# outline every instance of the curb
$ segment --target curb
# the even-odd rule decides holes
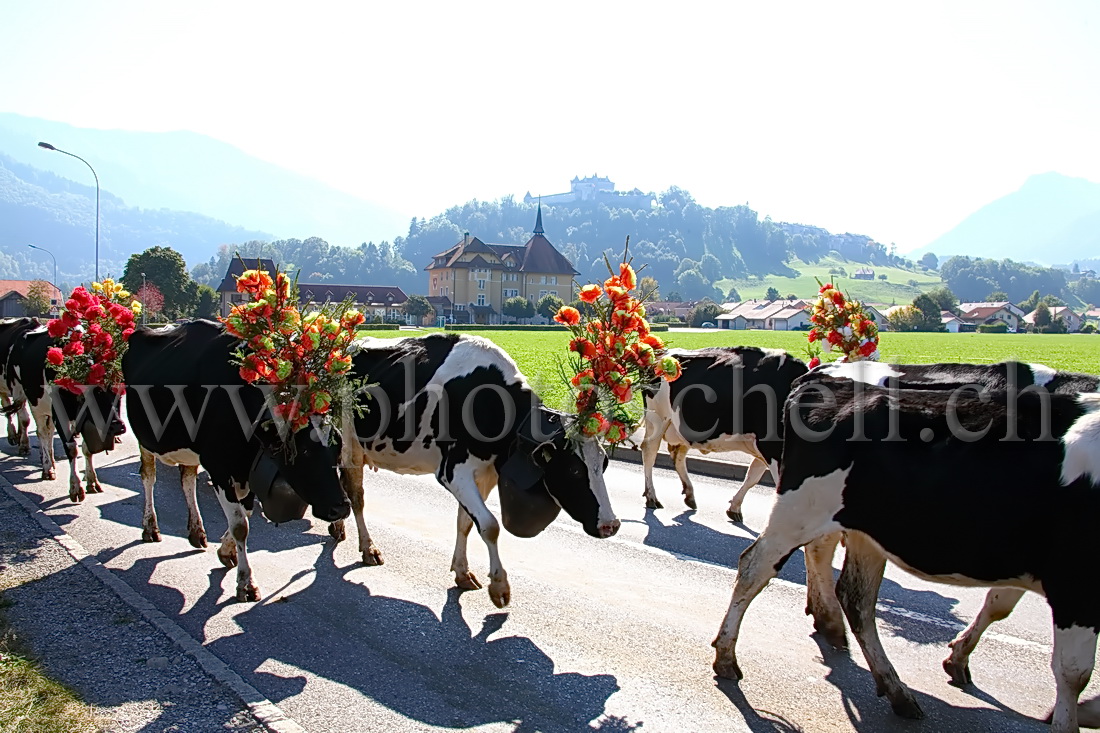
[[[75,561],[87,569],[100,581],[109,588],[148,622],[167,636],[186,654],[195,660],[202,669],[217,682],[231,689],[264,728],[273,733],[308,733],[303,728],[207,649],[200,644],[179,626],[91,555],[33,502],[4,477],[0,475],[0,487],[32,517],[36,520],[49,536],[58,542]]]
[[[687,459],[688,473],[743,482],[747,472],[748,464],[739,463],[702,457],[688,454]],[[609,457],[614,460],[637,464],[642,464],[641,452],[638,448],[616,448]],[[673,470],[674,465],[668,453],[663,451],[658,454],[654,467]],[[775,484],[770,473],[766,471],[757,484],[775,488]]]

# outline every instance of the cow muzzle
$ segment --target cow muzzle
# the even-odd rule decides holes
[[[620,520],[614,518],[614,520],[599,523],[598,530],[600,538],[604,539],[615,535],[618,531],[621,525]]]
[[[312,507],[312,513],[314,517],[322,521],[329,522],[333,522],[345,519],[351,514],[351,507],[350,502],[345,501],[329,506],[319,506],[315,503]]]

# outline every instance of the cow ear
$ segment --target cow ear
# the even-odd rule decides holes
[[[538,451],[542,460],[542,464],[548,464],[551,460],[553,454],[552,450],[548,447],[544,446]]]

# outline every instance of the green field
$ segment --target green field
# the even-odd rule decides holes
[[[1100,374],[1100,336],[1076,334],[1062,335],[1008,334],[882,333],[880,345],[882,361],[896,363],[934,363],[938,362],[987,363],[1009,360],[1042,363],[1057,369]],[[530,382],[549,405],[565,409],[570,403],[570,394],[560,375],[560,363],[566,355],[567,332],[494,331],[477,333],[495,342],[513,357]],[[672,331],[662,336],[670,346],[689,349],[722,345],[748,345],[783,349],[805,359],[806,333],[802,332],[748,331],[717,330],[710,332],[690,332]],[[368,334],[384,338],[412,335],[409,331],[375,331]]]
[[[742,299],[763,298],[768,287],[775,287],[783,297],[791,293],[800,298],[810,298],[818,292],[817,277],[824,283],[830,281],[830,270],[841,266],[849,275],[836,278],[834,283],[851,296],[868,303],[879,305],[908,304],[920,293],[939,287],[943,284],[938,273],[931,271],[912,271],[898,268],[873,266],[846,261],[834,255],[811,264],[795,260],[790,261],[790,266],[801,274],[797,277],[791,278],[772,275],[761,278],[719,280],[716,284],[725,293],[732,287],[736,288]],[[861,267],[871,267],[875,272],[875,280],[871,281],[851,279],[850,275]],[[877,278],[884,273],[888,280],[882,281]],[[915,287],[907,283],[912,280],[918,283]]]

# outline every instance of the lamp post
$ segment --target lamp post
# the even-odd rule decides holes
[[[56,258],[53,253],[46,249],[33,244],[26,245],[30,248],[45,252],[50,255],[53,260],[54,274],[53,281],[53,285],[59,288],[57,280],[57,265]]]
[[[96,207],[95,230],[95,281],[99,281],[98,264],[99,217],[100,207],[100,186],[97,174],[92,166],[84,159],[72,153],[65,151],[45,142],[39,142],[38,146],[47,150],[55,151],[75,158],[86,164],[92,172],[96,185]]]
[[[141,274],[143,284],[142,287],[142,298],[146,297],[146,275],[143,271]],[[146,322],[146,309],[143,302],[142,306],[141,319],[141,325],[144,326]]]

